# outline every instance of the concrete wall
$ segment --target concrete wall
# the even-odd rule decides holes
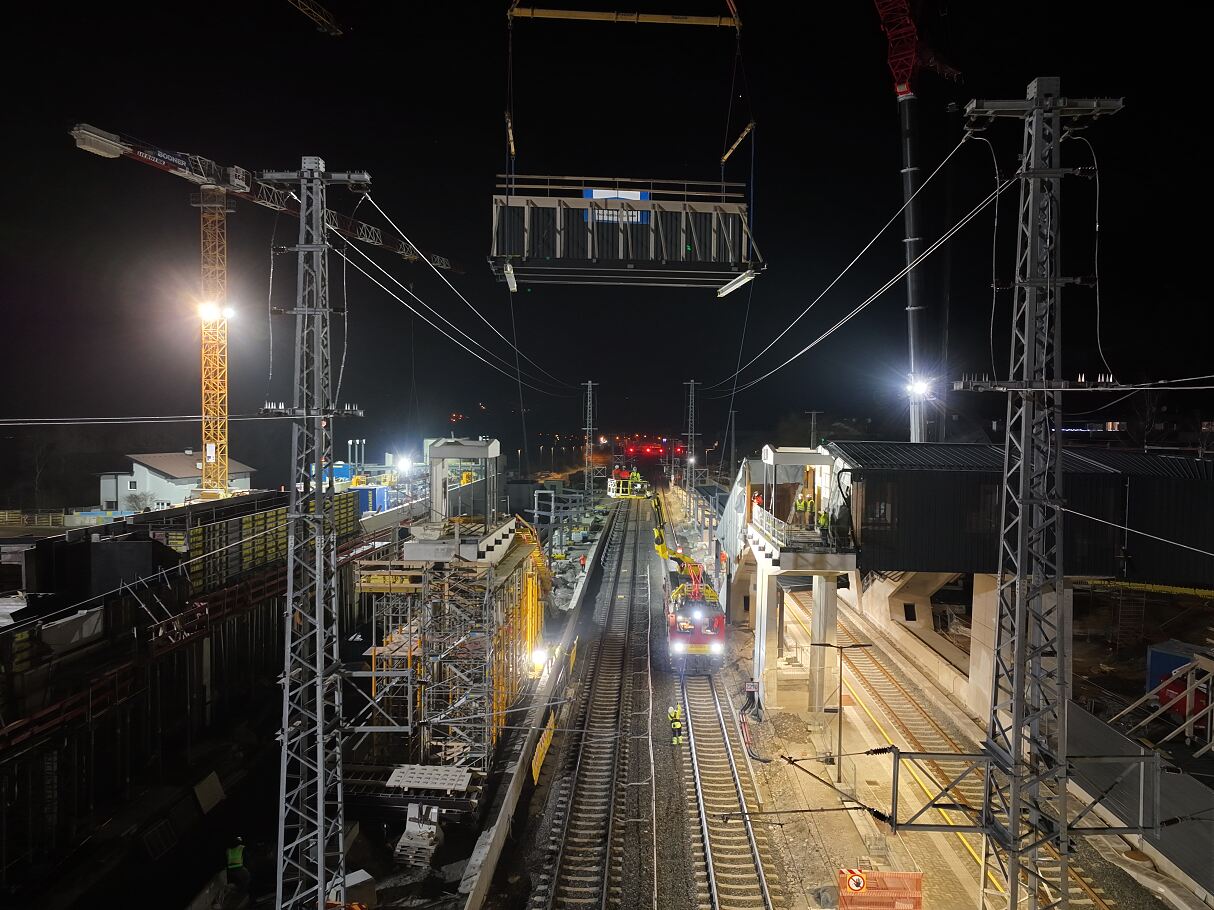
[[[864,590],[858,571],[849,574],[849,588],[838,591],[839,600],[860,613],[886,635],[892,644],[909,658],[959,704],[970,710],[970,678],[943,655],[925,642],[924,636],[938,637],[932,628],[930,598],[932,593],[953,576],[936,573],[922,573],[928,577],[915,579],[916,573],[906,573],[898,579],[880,579]],[[903,603],[914,603],[916,616],[912,623],[905,619]],[[981,711],[973,716],[985,717],[986,709],[984,705]]]
[[[970,649],[967,663],[960,667],[948,657],[957,648],[932,629],[930,597],[941,585],[955,576],[938,573],[905,573],[895,579],[880,579],[863,591],[858,573],[850,573],[851,589],[839,591],[839,598],[875,625],[902,652],[971,716],[984,723],[988,718],[993,681],[995,629],[998,612],[997,580],[993,574],[974,575]],[[1068,587],[1064,592],[1064,623],[1067,635],[1071,635],[1072,591]],[[915,603],[915,621],[905,619],[904,603]],[[1068,666],[1068,681],[1072,671]]]

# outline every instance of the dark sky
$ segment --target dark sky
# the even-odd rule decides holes
[[[78,121],[253,170],[297,167],[301,154],[321,154],[333,169],[366,168],[375,197],[419,245],[449,255],[465,269],[452,279],[494,324],[509,334],[508,295],[487,270],[491,195],[505,160],[506,3],[326,2],[348,32],[338,39],[321,34],[284,0],[209,4],[201,12],[118,4],[63,13],[30,6],[5,62],[7,203],[3,223],[6,417],[198,413],[198,221],[187,182],[126,160],[106,160],[77,151],[67,131]],[[755,233],[770,268],[755,284],[747,350],[765,343],[827,283],[901,204],[897,111],[876,14],[869,3],[742,3],[747,84],[726,126],[735,36],[728,30],[522,21],[515,26],[515,113],[519,172],[715,180],[723,140],[736,134],[750,112],[757,121]],[[1125,96],[1126,111],[1089,132],[1102,164],[1102,263],[1105,352],[1123,381],[1203,373],[1208,360],[1203,320],[1205,232],[1191,227],[1209,208],[1208,153],[1198,137],[1208,81],[1198,70],[1205,40],[1197,20],[1118,16],[1103,3],[925,3],[919,15],[924,40],[965,75],[960,84],[921,74],[922,164],[929,171],[960,137],[960,119],[944,110],[949,101],[1020,97],[1035,74],[1059,74],[1066,94]],[[618,431],[674,430],[681,422],[683,380],[727,377],[736,356],[746,293],[720,300],[706,291],[537,286],[514,297],[523,349],[560,377],[602,382],[601,423]],[[518,439],[517,394],[511,382],[474,361],[352,272],[349,282],[350,332],[343,400],[362,403],[370,417],[337,429],[339,457],[347,435],[366,436],[371,454],[416,447],[418,436],[446,433],[451,410],[471,415],[458,432],[499,434],[512,450]],[[786,414],[821,408],[899,425],[904,404],[905,326],[900,286],[808,356],[737,400],[741,428],[764,430]],[[274,214],[238,200],[230,221],[231,411],[250,414],[267,398],[289,399],[291,326],[280,317],[274,325],[274,378],[268,385],[267,285]],[[990,220],[982,215],[929,268],[930,339],[937,349],[943,300],[949,298],[950,358],[940,375],[988,370]],[[896,271],[902,255],[900,223],[762,363],[798,349]],[[993,178],[988,151],[976,143],[963,149],[925,201],[927,236],[936,237],[988,191]],[[1069,273],[1091,273],[1092,182],[1073,179],[1065,186],[1064,258]],[[278,482],[289,458],[284,426],[234,424],[232,453]],[[1079,288],[1066,294],[1066,372],[1096,372],[1093,292]],[[378,260],[486,345],[494,336],[424,268],[380,255]],[[529,430],[571,433],[580,425],[579,401],[526,393]],[[1020,131],[1011,124],[992,133],[1004,171],[1014,168]],[[1001,280],[1010,277],[1014,193],[1002,204]],[[285,306],[294,290],[294,260],[278,258],[274,302]],[[632,3],[647,11],[724,12],[724,3]],[[710,439],[724,423],[724,401],[705,400],[700,420]],[[996,353],[1006,359],[1007,299],[1000,300]],[[749,179],[749,154],[742,153],[727,177]],[[335,189],[331,207],[349,212],[352,198]],[[1066,161],[1086,164],[1086,150],[1071,142]],[[296,226],[280,218],[279,243],[289,240]],[[181,426],[180,445],[196,442],[196,430]],[[955,405],[976,414],[985,407],[967,398]],[[358,217],[381,224],[365,204]],[[414,393],[422,418],[409,419]]]

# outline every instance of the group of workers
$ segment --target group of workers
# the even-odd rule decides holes
[[[800,527],[811,527],[811,519],[820,531],[824,539],[829,535],[829,515],[825,509],[816,510],[812,496],[807,496],[801,490],[793,504],[793,525]],[[763,507],[763,496],[761,491],[756,490],[752,498],[753,503],[759,507]]]

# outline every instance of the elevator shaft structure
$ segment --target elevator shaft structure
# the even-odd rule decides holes
[[[326,210],[326,187],[337,182],[364,193],[370,186],[367,173],[329,173],[320,157],[305,156],[298,171],[264,173],[263,180],[294,186],[299,202],[296,305],[285,313],[295,316],[295,390],[289,414],[293,421],[292,462],[288,514],[287,608],[285,622],[276,908],[323,910],[331,893],[344,903],[342,747],[343,727],[338,618],[335,516],[332,483],[328,473],[334,459],[331,348]]]

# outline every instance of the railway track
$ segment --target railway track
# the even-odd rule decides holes
[[[743,747],[733,717],[732,706],[724,707],[712,676],[683,677],[682,690],[691,772],[687,777],[689,827],[701,835],[692,852],[698,863],[696,882],[699,892],[695,906],[723,910],[770,910],[784,906],[782,899],[771,891],[775,883],[765,871],[765,860],[771,853],[765,829],[753,827],[746,813],[757,801],[750,778],[736,761]]]
[[[909,747],[919,752],[970,752],[973,748],[957,741],[872,652],[868,647],[844,651],[844,661],[870,697],[880,705],[891,723],[899,730]],[[1071,887],[1069,902],[1072,906],[1112,910],[1114,905],[1102,895],[1100,888],[1072,856],[1067,865],[1069,880],[1078,888]],[[957,802],[979,809],[984,801],[982,777],[962,781],[954,790]],[[940,761],[923,763],[937,784],[952,777],[965,768],[965,764]],[[1057,853],[1048,848],[1039,862],[1047,880],[1059,886],[1061,865]],[[968,855],[980,862],[983,848],[980,836],[956,833],[956,837]],[[842,643],[854,643],[860,640],[853,629],[840,617],[838,627]]]
[[[644,697],[629,647],[648,611],[648,587],[641,578],[639,503],[630,500],[617,514],[605,555],[606,581],[596,603],[595,622],[600,631],[583,670],[584,692],[564,751],[545,866],[553,871],[537,880],[529,905],[533,909],[650,906],[638,896],[654,891],[641,881],[647,874],[652,884],[653,863],[644,859],[644,837],[635,836],[637,803],[651,804],[632,783],[652,784],[652,766],[646,779],[634,766],[650,760],[651,750],[633,735],[634,693]],[[653,842],[653,824],[639,826],[648,829],[648,841]]]

